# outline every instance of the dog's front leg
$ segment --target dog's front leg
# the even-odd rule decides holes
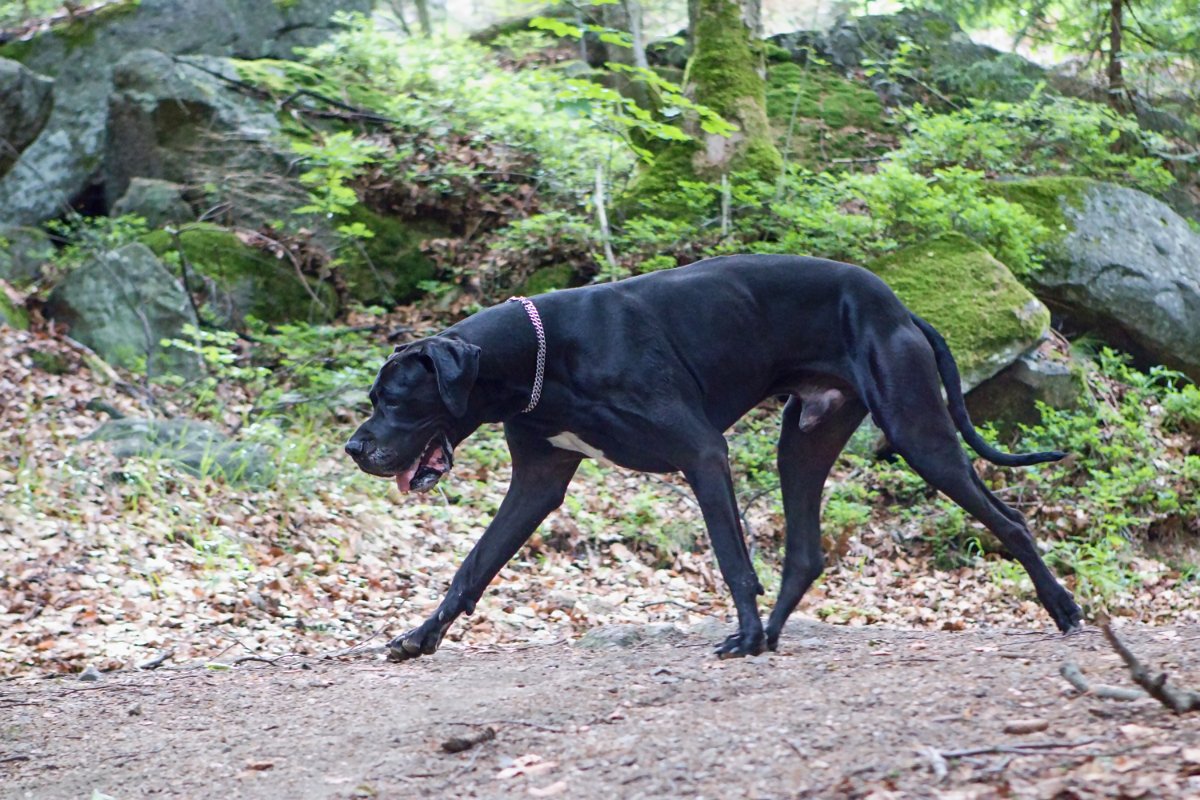
[[[717,655],[723,658],[758,654],[764,649],[764,631],[757,607],[757,596],[764,591],[756,575],[744,540],[724,440],[721,436],[719,446],[715,446],[684,473],[697,498],[722,575],[732,594],[738,615],[739,630],[717,647]]]
[[[388,660],[400,661],[435,652],[449,627],[459,615],[472,613],[479,599],[499,570],[511,559],[549,513],[561,505],[570,481],[581,459],[578,454],[555,448],[544,440],[522,435],[509,426],[507,437],[513,460],[513,472],[510,487],[495,517],[455,574],[446,596],[434,614],[419,626],[389,642]]]

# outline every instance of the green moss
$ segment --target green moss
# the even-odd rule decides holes
[[[219,300],[212,305],[215,313],[236,323],[249,314],[267,322],[279,322],[291,320],[329,320],[336,311],[336,302],[329,287],[309,278],[308,286],[322,301],[315,302],[288,262],[246,245],[230,232],[217,226],[198,224],[180,231],[178,245],[172,235],[164,230],[153,231],[141,239],[159,257],[178,263],[180,244],[191,268],[200,275],[212,280],[233,304],[235,313],[228,313]]]
[[[884,109],[877,96],[869,87],[818,67],[805,68],[793,63],[773,64],[769,69],[766,93],[767,112],[779,148],[788,144],[788,159],[817,171],[827,168],[832,158],[867,158],[881,155],[894,146],[894,137]]]
[[[11,327],[23,330],[28,328],[29,322],[28,315],[24,308],[18,306],[10,300],[6,293],[0,287],[0,324],[6,324]]]
[[[573,278],[573,272],[570,266],[564,264],[537,269],[516,289],[516,293],[525,296],[531,296],[570,286]]]
[[[729,170],[753,169],[767,177],[781,170],[782,161],[775,147],[765,111],[765,83],[761,75],[762,54],[752,43],[742,19],[739,4],[730,0],[697,0],[695,32],[696,48],[688,68],[689,79],[696,87],[696,99],[741,129],[736,136],[743,140],[728,165]]]
[[[1049,327],[1049,312],[1016,279],[1004,265],[967,237],[952,233],[901,250],[870,265],[871,270],[886,281],[908,307],[934,325],[947,340],[963,375],[969,380],[981,377],[999,365],[993,359],[997,353],[1012,355],[1040,339]]]
[[[1089,178],[1071,177],[1043,177],[1025,180],[990,183],[989,192],[1001,197],[1007,201],[1021,205],[1028,212],[1043,222],[1060,240],[1075,227],[1064,212],[1064,206],[1082,208],[1085,194],[1096,183]]]
[[[60,38],[67,45],[68,51],[89,45],[94,41],[97,31],[113,20],[135,12],[140,5],[140,0],[122,0],[105,5],[94,13],[75,19],[70,19],[63,23],[52,28],[52,32]]]
[[[693,140],[685,142],[674,142],[656,154],[652,165],[639,171],[630,189],[623,197],[617,198],[616,206],[619,211],[631,211],[638,207],[651,208],[659,215],[687,214],[690,209],[662,202],[661,195],[677,191],[681,180],[696,180],[693,159],[699,145]]]
[[[341,268],[352,297],[362,302],[380,302],[397,303],[415,299],[421,294],[419,283],[435,278],[437,268],[421,251],[420,245],[423,240],[447,235],[447,231],[441,228],[419,227],[395,218],[381,215],[359,205],[352,208],[344,223],[362,223],[375,234],[361,243],[367,258],[363,258],[360,252],[346,251]]]
[[[33,51],[33,39],[25,39],[23,40],[14,40],[0,45],[0,58],[4,58],[23,63],[25,59]]]
[[[797,119],[819,120],[832,128],[854,127],[877,131],[887,130],[884,108],[875,92],[868,87],[818,68],[806,69],[794,63],[772,65],[769,70],[766,91],[766,106],[768,115],[773,123],[787,125],[795,107]]]

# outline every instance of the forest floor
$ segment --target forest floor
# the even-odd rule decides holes
[[[7,798],[193,797],[388,798],[392,797],[737,798],[1164,798],[1200,796],[1200,733],[1193,719],[1175,716],[1151,699],[1120,702],[1077,693],[1058,674],[1063,663],[1075,662],[1094,683],[1131,686],[1126,670],[1096,628],[1069,637],[1022,630],[907,631],[881,627],[852,628],[796,619],[775,654],[722,662],[708,651],[723,626],[626,628],[645,637],[602,636],[609,646],[594,650],[566,643],[480,648],[451,644],[432,657],[395,665],[373,655],[338,660],[292,657],[216,670],[202,666],[110,673],[95,681],[15,679],[0,685],[0,796]],[[1120,635],[1150,669],[1167,669],[1174,685],[1200,684],[1200,629],[1129,626]],[[454,739],[485,739],[460,753],[445,753],[442,744]]]
[[[107,369],[58,336],[0,331],[0,798],[315,797],[801,797],[1200,797],[1200,731],[1149,699],[1122,703],[1077,693],[1057,671],[1074,660],[1094,682],[1129,686],[1128,674],[1096,629],[1065,638],[1054,633],[1026,578],[994,554],[939,568],[920,538],[933,493],[881,506],[832,544],[828,571],[806,596],[776,654],[719,662],[709,649],[731,629],[726,592],[703,539],[701,517],[680,481],[584,463],[566,503],[495,580],[474,614],[454,625],[440,653],[408,664],[388,664],[371,648],[427,617],[502,496],[509,476],[506,447],[497,430],[482,430],[459,448],[457,467],[435,493],[413,499],[350,468],[337,451],[360,414],[350,405],[311,430],[287,430],[272,444],[279,472],[270,486],[241,486],[214,475],[190,475],[165,457],[120,458],[87,436],[107,418],[102,404],[131,416],[182,417],[196,410]],[[1200,582],[1158,560],[1139,556],[1127,564],[1137,577],[1113,588],[1103,605],[1146,665],[1170,671],[1174,685],[1200,686]],[[775,494],[751,487],[743,502],[749,542],[769,595],[776,589],[782,518]],[[254,398],[233,398],[214,421],[235,431]],[[493,728],[496,736],[458,754],[443,753],[441,743]],[[1091,615],[1101,610],[1085,583],[1064,576]],[[632,631],[632,641],[595,651],[579,644]]]

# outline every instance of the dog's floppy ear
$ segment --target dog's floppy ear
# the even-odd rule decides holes
[[[429,359],[436,377],[439,393],[447,408],[454,417],[461,417],[466,413],[468,398],[478,374],[480,347],[452,338],[434,337],[426,340],[422,355]]]

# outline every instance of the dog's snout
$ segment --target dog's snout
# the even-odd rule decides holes
[[[345,450],[347,454],[354,458],[364,457],[374,449],[374,445],[368,440],[354,436],[345,444]]]

